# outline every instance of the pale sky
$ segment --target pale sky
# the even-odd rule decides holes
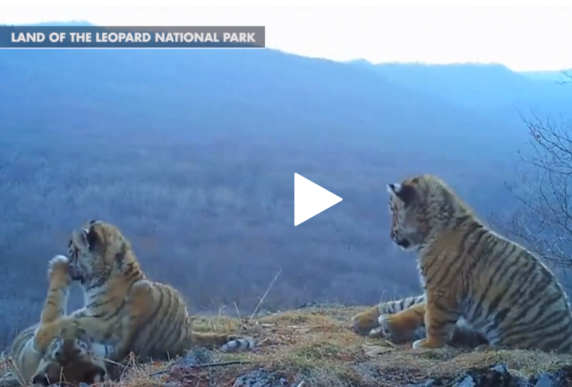
[[[121,26],[134,25],[176,25],[180,26],[203,25],[261,25],[266,27],[266,46],[301,55],[341,60],[364,58],[374,63],[389,62],[458,63],[501,63],[516,71],[543,70],[558,70],[572,68],[572,7],[342,7],[338,6],[326,7],[148,7],[10,7],[1,6],[0,11],[0,23],[12,24],[77,20],[88,21],[97,25]]]

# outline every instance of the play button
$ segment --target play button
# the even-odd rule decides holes
[[[294,175],[294,225],[297,226],[338,203],[344,199],[325,189],[311,181],[296,173]]]

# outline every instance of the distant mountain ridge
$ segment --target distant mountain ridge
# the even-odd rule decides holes
[[[205,129],[196,140],[227,132],[233,126],[238,133],[291,141],[301,135],[304,139],[299,145],[308,149],[317,146],[335,149],[339,146],[374,149],[390,149],[404,157],[412,152],[418,157],[468,163],[497,163],[513,156],[526,137],[517,109],[531,102],[566,104],[568,95],[553,88],[549,82],[531,80],[502,66],[459,65],[441,66],[355,63],[342,63],[325,59],[313,59],[269,49],[256,50],[9,50],[0,60],[0,68],[7,76],[7,82],[0,92],[0,117],[23,126],[28,119],[22,109],[34,108],[34,120],[48,120],[61,131],[68,126],[57,124],[62,119],[82,122],[97,111],[97,118],[127,128],[168,126],[173,135],[182,135],[186,127],[199,123]],[[467,154],[467,148],[484,147],[491,159],[476,158],[478,154]],[[456,144],[442,153],[441,144]],[[58,106],[66,106],[65,114]]]
[[[556,75],[549,72],[542,73],[542,75],[516,72],[500,64],[449,64],[445,65],[437,64],[399,63],[368,64],[361,61],[352,64],[368,68],[399,84],[434,94],[452,103],[461,104],[470,108],[485,109],[525,109],[531,105],[539,106],[554,111],[565,109],[572,104],[572,94],[569,89],[565,88],[555,82]]]
[[[46,294],[43,285],[15,289],[14,283],[44,284],[46,258],[65,250],[71,229],[94,217],[117,223],[137,246],[143,264],[152,278],[174,284],[199,308],[237,303],[242,310],[254,309],[279,269],[282,273],[264,304],[286,309],[308,301],[372,303],[420,291],[414,259],[408,259],[389,242],[390,222],[383,185],[417,173],[433,173],[445,178],[481,215],[508,212],[516,205],[504,186],[519,161],[516,151],[526,145],[527,131],[518,113],[533,105],[554,109],[570,106],[570,88],[513,72],[502,66],[453,65],[441,66],[353,63],[303,57],[270,49],[248,50],[97,50],[2,50],[0,57],[0,132],[0,169],[2,216],[0,269],[12,276],[0,288],[5,305],[18,305],[31,312],[29,318],[9,310],[2,314],[20,319],[6,324],[32,323]],[[298,173],[344,198],[343,202],[297,228],[293,226],[293,173]],[[31,271],[13,269],[33,266]]]

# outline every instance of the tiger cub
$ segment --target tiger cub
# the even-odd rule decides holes
[[[484,335],[491,347],[518,349],[531,349],[572,353],[572,313],[568,299],[555,275],[532,253],[519,244],[500,235],[489,229],[443,180],[431,175],[420,175],[387,186],[389,197],[389,207],[392,218],[390,237],[393,243],[405,250],[417,252],[420,277],[425,290],[424,317],[426,337],[413,341],[413,348],[438,348],[444,346],[450,339],[459,320],[464,319],[471,328]],[[403,320],[396,314],[384,317],[383,324],[390,331],[400,331]],[[419,313],[421,306],[413,306]]]
[[[532,349],[572,353],[572,313],[568,299],[561,285],[552,272],[532,253],[517,243],[499,235],[488,228],[445,182],[432,175],[419,175],[388,186],[390,212],[392,216],[391,237],[393,243],[405,250],[417,252],[419,273],[426,293],[399,313],[385,314],[370,310],[354,317],[354,330],[362,331],[374,324],[375,333],[412,337],[415,329],[425,325],[425,337],[414,337],[413,348],[440,348],[448,342],[461,322],[484,337],[491,348]]]
[[[103,343],[114,348],[114,352],[109,356],[111,360],[121,361],[132,351],[139,360],[151,359],[166,359],[180,355],[195,347],[217,348],[227,352],[254,348],[254,340],[249,337],[240,337],[219,333],[203,333],[193,331],[191,318],[188,313],[186,303],[182,296],[176,289],[169,285],[149,280],[142,270],[129,241],[117,227],[109,223],[93,220],[84,227],[73,232],[69,243],[70,273],[73,280],[79,281],[85,293],[86,305],[62,320],[62,324],[76,324],[82,328],[94,342]]]
[[[49,262],[48,277],[49,285],[46,299],[40,317],[40,322],[22,331],[14,340],[8,353],[12,360],[14,369],[0,379],[0,387],[18,387],[23,386],[34,380],[40,384],[43,383],[40,376],[46,368],[53,370],[57,369],[60,376],[69,379],[74,379],[78,382],[91,383],[97,379],[105,379],[106,369],[103,358],[107,353],[113,351],[111,347],[98,345],[90,341],[77,326],[71,325],[64,329],[60,329],[59,321],[66,313],[69,287],[71,280],[69,273],[68,259],[64,256],[58,254]],[[71,377],[71,373],[77,374],[75,366],[79,361],[84,369],[94,369],[94,375],[85,377]],[[43,349],[38,340],[39,336],[46,343]],[[103,357],[94,355],[96,352],[104,355]],[[62,352],[66,357],[61,357]]]

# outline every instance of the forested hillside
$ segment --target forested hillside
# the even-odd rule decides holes
[[[151,278],[171,283],[183,291],[194,310],[217,310],[222,307],[252,311],[277,271],[282,270],[264,303],[264,308],[285,308],[316,300],[366,304],[419,291],[414,259],[390,245],[385,184],[415,173],[434,173],[444,177],[483,215],[510,211],[515,202],[503,185],[519,161],[516,152],[525,145],[527,134],[519,116],[530,106],[551,109],[570,105],[572,93],[563,93],[553,80],[528,77],[499,66],[382,66],[311,59],[266,49],[254,50],[10,50],[0,52],[0,202],[3,210],[0,234],[0,270],[8,276],[0,285],[6,338],[15,329],[35,321],[45,293],[47,261],[55,254],[65,253],[71,230],[93,217],[115,222],[130,238]],[[344,198],[342,203],[297,227],[293,226],[293,173],[298,173]]]

